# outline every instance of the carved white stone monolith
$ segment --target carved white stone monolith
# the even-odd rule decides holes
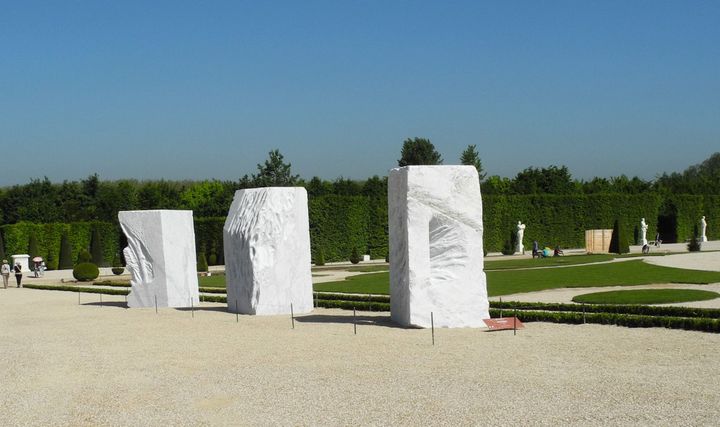
[[[304,188],[290,187],[271,187],[240,190],[236,192],[223,229],[228,311],[260,315],[289,314],[292,307],[295,314],[311,312],[313,308],[309,227],[307,194]]]
[[[388,189],[390,248],[391,318],[402,326],[431,327],[431,311],[436,327],[485,327],[483,320],[489,318],[486,280],[484,270],[482,205],[478,175],[474,166],[410,166],[390,170]]]
[[[700,221],[701,229],[701,242],[706,242],[708,241],[706,233],[707,223],[704,216],[703,215]]]
[[[127,300],[129,307],[154,307],[157,301],[157,307],[190,307],[199,303],[199,294],[195,242],[192,210],[146,210],[144,211],[119,211],[118,217],[121,228],[127,238],[128,246],[123,250],[127,268],[132,275],[131,284],[132,288]]]

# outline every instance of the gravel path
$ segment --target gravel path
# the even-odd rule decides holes
[[[189,311],[169,309],[131,309],[95,305],[92,295],[84,295],[85,305],[77,306],[77,294],[14,288],[0,291],[0,357],[4,361],[0,374],[0,425],[84,426],[93,425],[463,425],[475,424],[504,425],[715,425],[720,417],[720,366],[717,362],[720,334],[658,329],[635,329],[595,325],[561,325],[530,323],[514,337],[511,333],[461,329],[436,331],[436,346],[431,346],[429,330],[392,328],[385,314],[362,313],[356,337],[347,311],[317,309],[314,314],[297,319],[294,331],[287,316],[256,317],[240,316],[240,323],[219,304],[204,303],[193,319]],[[122,298],[103,296],[105,302]]]

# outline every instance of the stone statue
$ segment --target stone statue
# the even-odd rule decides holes
[[[707,242],[706,230],[707,224],[704,216],[703,215],[700,221],[701,229],[701,242]]]
[[[516,252],[523,254],[524,254],[524,247],[523,243],[524,231],[526,227],[527,226],[520,221],[518,221],[517,228],[517,243]]]
[[[646,222],[645,223],[645,218],[641,219],[640,227],[641,231],[640,246],[644,246],[648,244],[647,239],[647,232],[648,226]]]

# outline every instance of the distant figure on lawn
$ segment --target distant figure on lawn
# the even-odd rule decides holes
[[[559,246],[560,245],[556,245],[554,251],[553,256],[557,257],[558,256],[564,255],[564,253]]]
[[[539,246],[537,241],[535,240],[533,243],[532,256],[533,258],[538,257],[540,256],[539,251]]]

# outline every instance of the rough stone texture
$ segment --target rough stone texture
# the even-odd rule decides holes
[[[391,285],[391,314],[394,321],[405,326],[430,327],[432,311],[436,327],[485,327],[483,320],[489,318],[485,273],[483,269],[483,245],[482,204],[477,170],[471,166],[410,166],[391,170],[389,178],[390,279]]]
[[[188,307],[199,304],[199,293],[196,266],[196,253],[192,211],[170,210],[147,210],[145,211],[122,211],[118,213],[119,223],[128,241],[128,246],[124,250],[128,270],[132,276],[132,289],[128,297],[128,307],[153,307],[157,296],[157,306],[162,307]]]
[[[313,310],[310,245],[307,194],[304,188],[286,187],[271,187],[240,190],[236,192],[223,229],[228,310],[248,314],[269,315],[290,313],[292,304],[294,313],[307,313]]]

